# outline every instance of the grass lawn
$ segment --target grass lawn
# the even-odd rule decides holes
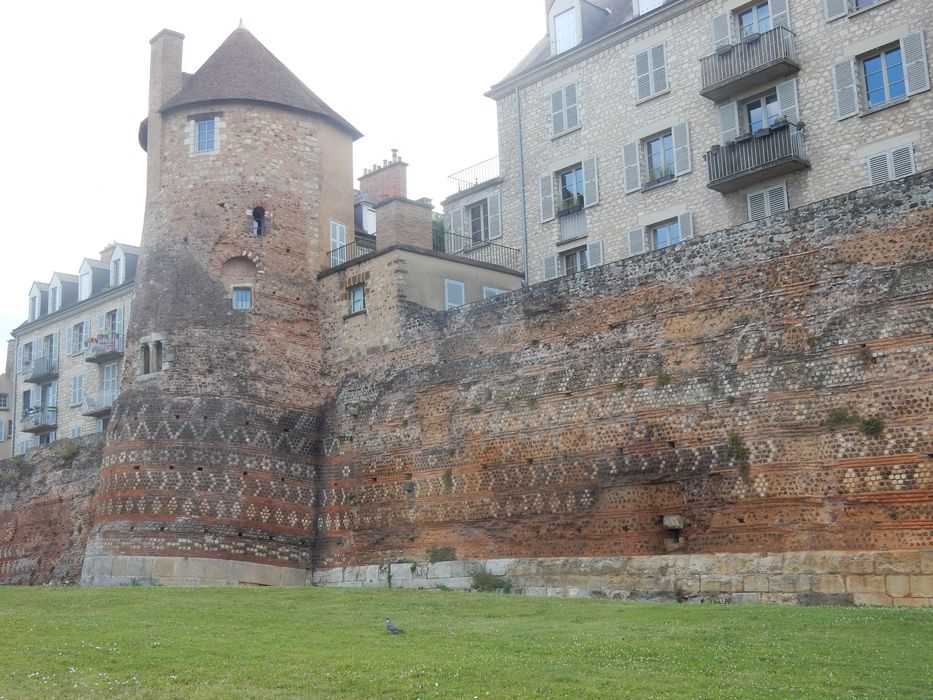
[[[933,697],[933,610],[651,604],[420,591],[243,588],[213,589],[133,588],[109,589],[0,588],[0,698],[117,697],[150,698],[616,698]],[[407,633],[388,636],[382,622],[387,614]]]

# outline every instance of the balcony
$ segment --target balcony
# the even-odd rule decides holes
[[[373,252],[376,250],[375,238],[361,237],[341,247],[334,249],[329,252],[329,268],[333,268]]]
[[[794,33],[784,27],[777,27],[761,34],[753,34],[744,38],[741,43],[720,47],[716,53],[701,59],[702,88],[699,94],[715,102],[721,102],[748,89],[796,73],[801,68],[797,60]]]
[[[449,178],[452,186],[455,187],[458,193],[468,190],[481,184],[497,178],[500,174],[499,161],[498,155],[494,157],[486,160],[450,175]]]
[[[22,422],[22,432],[38,434],[54,431],[57,426],[57,409],[54,407],[37,407],[24,410]]]
[[[102,392],[86,396],[82,406],[82,415],[86,416],[99,417],[106,415],[110,413],[116,396],[114,392]]]
[[[26,381],[30,383],[41,384],[54,379],[58,378],[58,358],[49,356],[35,358],[31,364],[31,370]]]
[[[708,171],[708,187],[722,193],[734,192],[757,182],[810,167],[809,161],[805,158],[805,146],[804,131],[795,125],[785,123],[757,132],[754,136],[745,135],[725,146],[714,146],[705,155]]]
[[[108,362],[123,356],[124,352],[124,337],[120,334],[111,333],[91,338],[88,344],[88,356],[84,359],[88,362],[99,364]]]
[[[560,222],[560,235],[559,244],[585,236],[587,232],[586,212],[580,204],[556,212]]]
[[[445,232],[442,252],[475,261],[502,267],[518,272],[522,271],[522,257],[519,250],[482,240],[475,240],[469,237]]]

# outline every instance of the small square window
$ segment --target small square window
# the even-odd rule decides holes
[[[361,284],[353,287],[349,290],[350,312],[352,314],[356,314],[364,312],[366,309],[365,294],[365,286]]]
[[[648,168],[648,185],[654,184],[674,178],[675,168],[673,135],[670,130],[655,137],[649,139],[644,142]]]
[[[233,309],[238,310],[251,310],[252,306],[252,289],[248,287],[236,287],[233,289],[232,300]]]
[[[8,409],[9,405],[9,397],[7,393],[0,393],[0,409]]]
[[[906,96],[906,87],[901,49],[898,45],[860,59],[864,82],[867,108],[872,109]]]
[[[215,127],[213,118],[198,120],[195,123],[196,137],[196,152],[209,152],[215,150]]]
[[[587,248],[583,247],[566,253],[561,256],[565,275],[571,275],[587,269],[588,263]]]
[[[656,250],[673,245],[680,242],[680,228],[678,219],[673,219],[650,227],[648,228],[649,240],[652,250]]]

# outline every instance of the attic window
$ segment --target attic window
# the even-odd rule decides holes
[[[577,43],[577,32],[576,11],[575,7],[554,16],[555,47],[555,53],[561,53],[574,47]]]
[[[266,234],[267,230],[265,218],[265,210],[261,207],[257,207],[252,210],[252,234],[255,236],[261,236]]]

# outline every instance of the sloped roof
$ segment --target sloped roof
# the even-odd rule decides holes
[[[245,28],[240,27],[233,32],[194,74],[184,81],[182,89],[161,108],[163,112],[189,105],[222,100],[245,100],[280,105],[319,115],[350,134],[354,140],[363,135],[326,104],[296,77],[291,71]]]

